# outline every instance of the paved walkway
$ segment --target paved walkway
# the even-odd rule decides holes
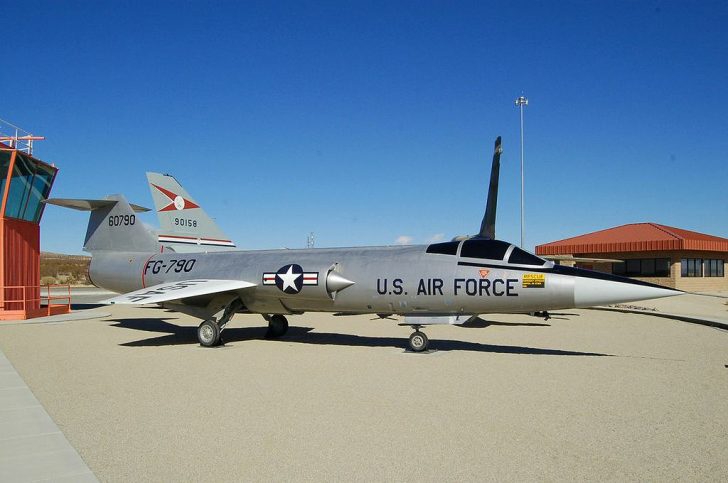
[[[68,441],[33,394],[4,354],[0,350],[0,482],[19,482],[51,480],[55,481],[92,482],[98,481],[88,467]]]

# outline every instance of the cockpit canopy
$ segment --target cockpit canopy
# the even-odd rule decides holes
[[[432,244],[428,246],[426,252],[431,253],[451,255],[457,255],[459,246],[462,244],[459,254],[461,258],[470,258],[483,259],[502,262],[506,261],[512,264],[534,266],[543,266],[548,262],[507,242],[496,240],[474,239],[468,239],[463,241],[454,241]],[[509,257],[505,260],[507,253]]]
[[[527,252],[518,247],[514,247],[508,259],[508,262],[514,264],[527,265],[538,266],[542,266],[547,263],[547,261],[537,256]]]
[[[469,240],[465,240],[461,249],[460,256],[470,258],[477,258],[493,260],[503,260],[506,253],[512,244],[503,241],[495,240],[471,239]]]

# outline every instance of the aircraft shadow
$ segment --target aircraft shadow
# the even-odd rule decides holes
[[[549,312],[550,318],[550,319],[557,320],[569,320],[570,317],[579,317],[580,315],[581,314],[571,313],[555,313]]]
[[[503,322],[491,321],[484,319],[480,317],[475,318],[462,324],[456,325],[456,327],[469,328],[485,328],[491,326],[509,326],[540,327],[549,327],[552,325],[547,323],[529,322]]]
[[[463,324],[456,325],[457,327],[470,328],[485,328],[491,326],[511,326],[516,327],[520,326],[527,327],[549,327],[552,325],[548,323],[528,322],[502,322],[486,320],[481,315]],[[579,316],[579,314],[569,313],[550,313],[550,320],[569,320],[569,316]],[[542,319],[542,317],[538,317],[537,318]]]
[[[108,305],[101,304],[95,303],[72,303],[71,306],[71,310],[75,311],[95,309],[101,307],[108,307]]]
[[[274,340],[317,345],[331,345],[365,347],[389,347],[404,349],[407,345],[407,337],[376,337],[334,333],[316,332],[310,327],[297,327],[291,326],[285,336]],[[164,333],[165,335],[120,344],[121,346],[134,347],[198,344],[196,327],[177,326],[161,319],[112,319],[113,326],[123,328],[148,332]],[[568,356],[612,356],[608,354],[515,346],[485,344],[455,340],[431,340],[431,349],[438,351],[467,351],[491,353]],[[226,344],[247,340],[260,340],[266,338],[267,327],[247,327],[243,328],[227,328],[223,333],[223,339]]]

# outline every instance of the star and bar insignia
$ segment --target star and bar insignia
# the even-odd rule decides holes
[[[263,274],[262,281],[263,285],[276,285],[282,291],[287,294],[295,294],[301,291],[304,285],[318,285],[318,272],[304,272],[301,266],[297,264],[290,264],[282,267],[276,272],[267,272]]]

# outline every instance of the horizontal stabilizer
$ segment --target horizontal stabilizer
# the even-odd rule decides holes
[[[91,211],[110,206],[118,202],[115,200],[108,199],[102,200],[80,199],[70,199],[53,198],[42,201],[45,203],[73,209],[81,211]],[[130,206],[134,212],[147,212],[151,209],[130,203]]]
[[[257,284],[239,280],[224,280],[196,279],[175,282],[163,283],[124,294],[102,301],[103,304],[152,304],[177,300],[192,297],[235,291],[255,286]]]
[[[442,316],[428,316],[424,315],[420,316],[406,316],[404,322],[399,324],[400,325],[414,326],[437,325],[457,325],[464,324],[474,316],[470,314],[458,314],[460,315]]]

